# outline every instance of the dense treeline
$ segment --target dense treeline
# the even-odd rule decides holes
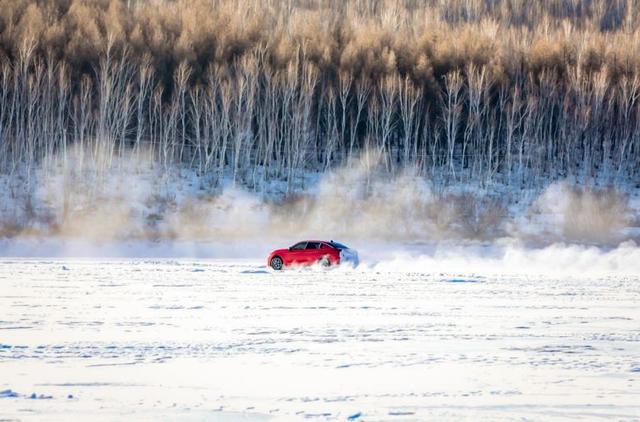
[[[543,180],[568,177],[612,183],[636,182],[640,173],[640,0],[451,0],[267,0],[0,0],[0,171],[31,171],[54,157],[89,163],[98,168],[109,167],[120,154],[150,153],[161,166],[188,165],[217,183],[223,174],[251,187],[264,186],[265,181],[282,180],[294,187],[303,173],[346,163],[364,151],[376,151],[386,169],[393,172],[408,166],[444,182],[471,180],[533,186]]]

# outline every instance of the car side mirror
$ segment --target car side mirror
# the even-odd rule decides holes
[[[292,247],[288,247],[288,250],[291,251],[292,249]]]

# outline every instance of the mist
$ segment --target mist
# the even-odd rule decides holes
[[[581,271],[637,271],[638,209],[629,195],[611,188],[578,187],[568,181],[552,182],[540,191],[511,191],[501,187],[482,188],[473,184],[459,184],[445,189],[408,167],[397,173],[388,172],[377,151],[365,151],[357,160],[323,174],[309,174],[306,188],[289,195],[284,187],[272,185],[267,192],[250,191],[227,180],[222,186],[208,185],[206,179],[188,170],[176,168],[168,171],[143,152],[125,154],[108,168],[96,168],[92,161],[80,161],[77,151],[38,169],[38,177],[28,189],[16,190],[0,212],[1,251],[6,256],[110,256],[263,258],[269,250],[289,245],[303,238],[335,239],[346,242],[361,251],[365,268],[389,268],[399,263],[408,268],[450,268],[507,271],[539,269],[544,272]],[[5,180],[5,190],[12,184]]]

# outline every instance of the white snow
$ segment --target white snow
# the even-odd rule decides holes
[[[39,420],[258,420],[262,419],[371,420],[483,420],[603,418],[634,420],[640,417],[640,271],[608,266],[613,262],[632,265],[639,247],[628,243],[610,251],[558,245],[513,259],[514,246],[484,254],[477,247],[450,253],[406,251],[390,258],[361,249],[363,264],[356,268],[290,270],[277,274],[266,270],[262,259],[88,259],[2,258],[0,262],[0,419]],[[561,256],[552,267],[563,271],[536,271]]]

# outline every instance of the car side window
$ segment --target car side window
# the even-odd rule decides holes
[[[307,244],[307,242],[301,242],[291,247],[291,250],[304,250]]]
[[[306,248],[307,250],[314,249],[319,249],[319,243],[317,242],[308,242]]]

